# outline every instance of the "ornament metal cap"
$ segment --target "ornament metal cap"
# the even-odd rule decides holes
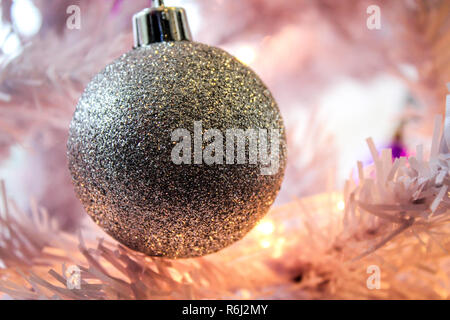
[[[147,46],[153,43],[175,41],[191,41],[192,38],[185,11],[183,8],[175,7],[166,7],[162,0],[152,0],[152,8],[146,8],[133,16],[134,48]]]

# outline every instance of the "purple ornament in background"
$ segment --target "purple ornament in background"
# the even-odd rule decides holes
[[[402,141],[395,141],[395,140],[390,144],[389,148],[393,149],[392,150],[392,155],[395,160],[395,158],[406,157],[407,155],[407,150],[405,146],[400,142]]]
[[[406,147],[403,142],[403,129],[405,125],[405,121],[402,121],[395,133],[392,141],[388,147],[392,150],[392,155],[393,159],[404,157],[408,156],[408,152]]]

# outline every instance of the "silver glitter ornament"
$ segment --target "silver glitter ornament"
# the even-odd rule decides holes
[[[277,106],[271,94],[255,73],[223,50],[191,41],[184,9],[159,6],[141,12],[134,17],[135,48],[109,65],[89,83],[78,103],[70,128],[68,143],[69,166],[76,193],[91,218],[108,233],[126,246],[152,256],[175,258],[197,257],[217,251],[242,238],[266,213],[274,201],[280,188],[285,168],[286,146],[283,122]],[[263,163],[249,161],[231,164],[224,160],[211,164],[197,162],[177,164],[173,162],[173,150],[177,143],[172,138],[174,131],[181,128],[194,134],[194,123],[201,122],[203,133],[212,128],[224,133],[229,129],[277,129],[280,133],[278,170],[271,174],[262,174]],[[209,141],[200,141],[200,152],[205,151]],[[245,156],[251,157],[249,140],[246,145]],[[261,143],[261,135],[256,140]]]

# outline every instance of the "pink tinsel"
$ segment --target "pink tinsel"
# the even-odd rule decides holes
[[[251,64],[273,91],[287,124],[289,160],[285,181],[275,207],[264,222],[268,229],[257,228],[241,242],[217,254],[194,260],[170,261],[145,257],[120,246],[88,221],[74,195],[66,164],[65,148],[68,125],[78,98],[87,82],[108,63],[131,48],[131,15],[149,5],[148,0],[126,1],[101,1],[61,0],[57,2],[35,0],[35,4],[43,16],[41,29],[35,36],[28,38],[18,34],[22,48],[13,54],[0,54],[0,179],[4,179],[0,225],[0,291],[14,298],[358,298],[448,298],[450,290],[447,230],[448,184],[448,150],[439,145],[441,132],[433,133],[433,128],[439,128],[430,115],[443,112],[442,102],[446,93],[445,84],[450,78],[450,3],[444,0],[428,1],[377,1],[382,13],[383,29],[376,33],[366,28],[366,9],[373,1],[296,0],[186,1],[189,13],[190,5],[195,2],[199,17],[193,22],[196,40],[231,50],[248,46],[258,53]],[[392,161],[389,151],[378,152],[369,139],[374,163],[365,167],[361,162],[341,193],[334,193],[338,150],[335,135],[325,130],[320,114],[320,100],[327,89],[347,77],[366,84],[376,75],[384,73],[397,77],[407,88],[420,106],[398,117],[419,120],[415,130],[405,131],[404,141],[408,147],[420,140],[426,142],[413,151],[411,158]],[[89,290],[72,291],[65,288],[64,266],[79,265]],[[365,283],[367,265],[381,265],[385,276],[380,291],[368,291]],[[66,26],[66,7],[79,4],[82,14],[82,29],[69,31]],[[14,25],[10,14],[11,1],[2,1],[2,24]],[[414,67],[418,75],[412,76],[402,68],[406,65]],[[432,156],[427,159],[427,145]]]

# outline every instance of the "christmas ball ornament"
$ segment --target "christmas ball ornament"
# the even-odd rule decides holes
[[[283,122],[277,106],[270,92],[255,73],[225,51],[203,44],[192,42],[184,10],[159,4],[134,15],[135,44],[133,49],[108,66],[89,83],[78,103],[69,131],[68,148],[69,167],[76,193],[91,218],[114,238],[130,248],[152,256],[179,258],[200,256],[217,251],[242,238],[266,213],[274,201],[281,185],[286,161],[286,146]]]

